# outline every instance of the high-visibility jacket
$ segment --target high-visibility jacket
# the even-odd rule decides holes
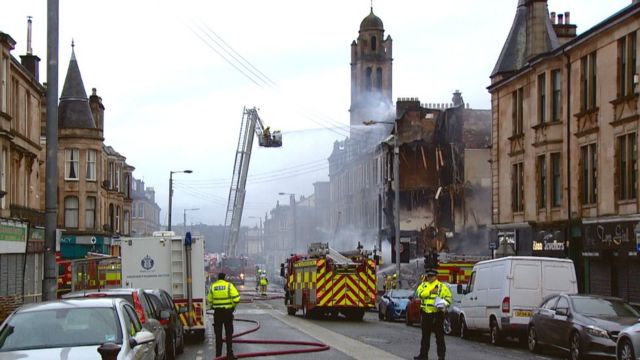
[[[265,279],[264,277],[260,279],[259,285],[263,286],[267,286],[268,285],[268,281],[266,277]]]
[[[452,302],[452,295],[448,287],[437,279],[432,282],[423,281],[416,291],[416,295],[421,299],[421,308],[423,312],[428,313],[433,313],[438,311],[435,304],[436,297],[439,297],[445,301],[446,301],[448,307]],[[437,290],[433,294],[432,292],[433,288]]]
[[[218,280],[210,286],[208,297],[208,303],[210,308],[214,309],[218,309],[222,308],[227,309],[233,309],[238,304],[240,300],[240,296],[237,290],[233,284],[224,280]]]

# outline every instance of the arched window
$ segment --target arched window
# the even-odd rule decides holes
[[[378,90],[382,90],[382,85],[383,81],[382,76],[383,76],[383,72],[381,67],[378,67],[376,71],[376,87]]]
[[[375,52],[377,48],[377,40],[376,36],[372,36],[371,39],[371,50]]]
[[[369,92],[372,88],[372,69],[371,67],[367,67],[366,72],[366,80],[365,78],[366,84],[366,90],[369,90]]]
[[[66,228],[78,228],[78,211],[79,204],[78,197],[74,196],[65,197],[64,203],[65,213],[64,223]]]

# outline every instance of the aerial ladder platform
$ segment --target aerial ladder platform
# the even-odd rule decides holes
[[[225,219],[225,242],[227,251],[226,254],[232,257],[237,256],[236,251],[246,191],[246,184],[254,137],[257,136],[259,146],[270,148],[282,147],[282,135],[280,131],[270,131],[270,127],[265,127],[255,107],[251,108],[244,107],[243,114],[234,165],[233,174],[229,193],[227,209]]]

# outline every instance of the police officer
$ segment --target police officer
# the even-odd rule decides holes
[[[261,295],[266,296],[267,294],[268,280],[266,276],[266,274],[265,274],[263,275],[262,275],[259,282]]]
[[[421,325],[422,335],[420,351],[419,355],[412,358],[415,360],[427,360],[430,346],[430,341],[431,333],[435,332],[438,360],[444,360],[446,349],[444,337],[443,322],[446,315],[446,309],[452,302],[452,295],[447,285],[440,282],[436,277],[437,273],[436,268],[430,268],[426,270],[426,278],[416,290],[416,296],[421,299]],[[435,303],[437,297],[439,302]]]
[[[225,280],[226,275],[223,273],[218,273],[218,280],[211,285],[208,295],[208,303],[210,308],[214,310],[214,327],[216,351],[216,358],[222,355],[222,333],[223,325],[225,330],[226,339],[227,359],[237,359],[233,354],[232,346],[233,326],[233,313],[240,300],[240,296],[237,290],[233,284]]]

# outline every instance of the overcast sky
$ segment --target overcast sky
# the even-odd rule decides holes
[[[71,40],[75,40],[75,52],[88,95],[95,87],[105,106],[105,143],[124,155],[135,170],[134,175],[156,190],[156,202],[162,207],[161,222],[166,225],[167,218],[169,171],[191,169],[193,174],[174,174],[173,224],[182,223],[185,208],[201,209],[187,212],[189,223],[223,224],[243,108],[256,106],[265,125],[284,131],[284,146],[279,149],[259,148],[255,141],[249,173],[243,225],[253,225],[280,201],[288,204],[288,197],[278,195],[278,191],[310,196],[315,181],[328,181],[328,158],[335,140],[343,140],[348,134],[350,95],[350,44],[357,39],[360,22],[370,13],[370,0],[327,0],[315,2],[298,0],[169,1],[165,0],[60,0],[59,88],[61,92],[71,54]],[[489,78],[512,23],[518,0],[376,0],[372,9],[384,22],[385,34],[393,39],[393,97],[418,97],[422,103],[448,103],[457,88],[473,109],[490,109]],[[0,14],[0,29],[18,42],[12,55],[17,58],[26,53],[26,16],[33,16],[33,52],[41,58],[41,82],[46,81],[46,0],[20,0],[4,6]],[[631,3],[631,0],[549,0],[549,11],[569,12],[579,34]]]

